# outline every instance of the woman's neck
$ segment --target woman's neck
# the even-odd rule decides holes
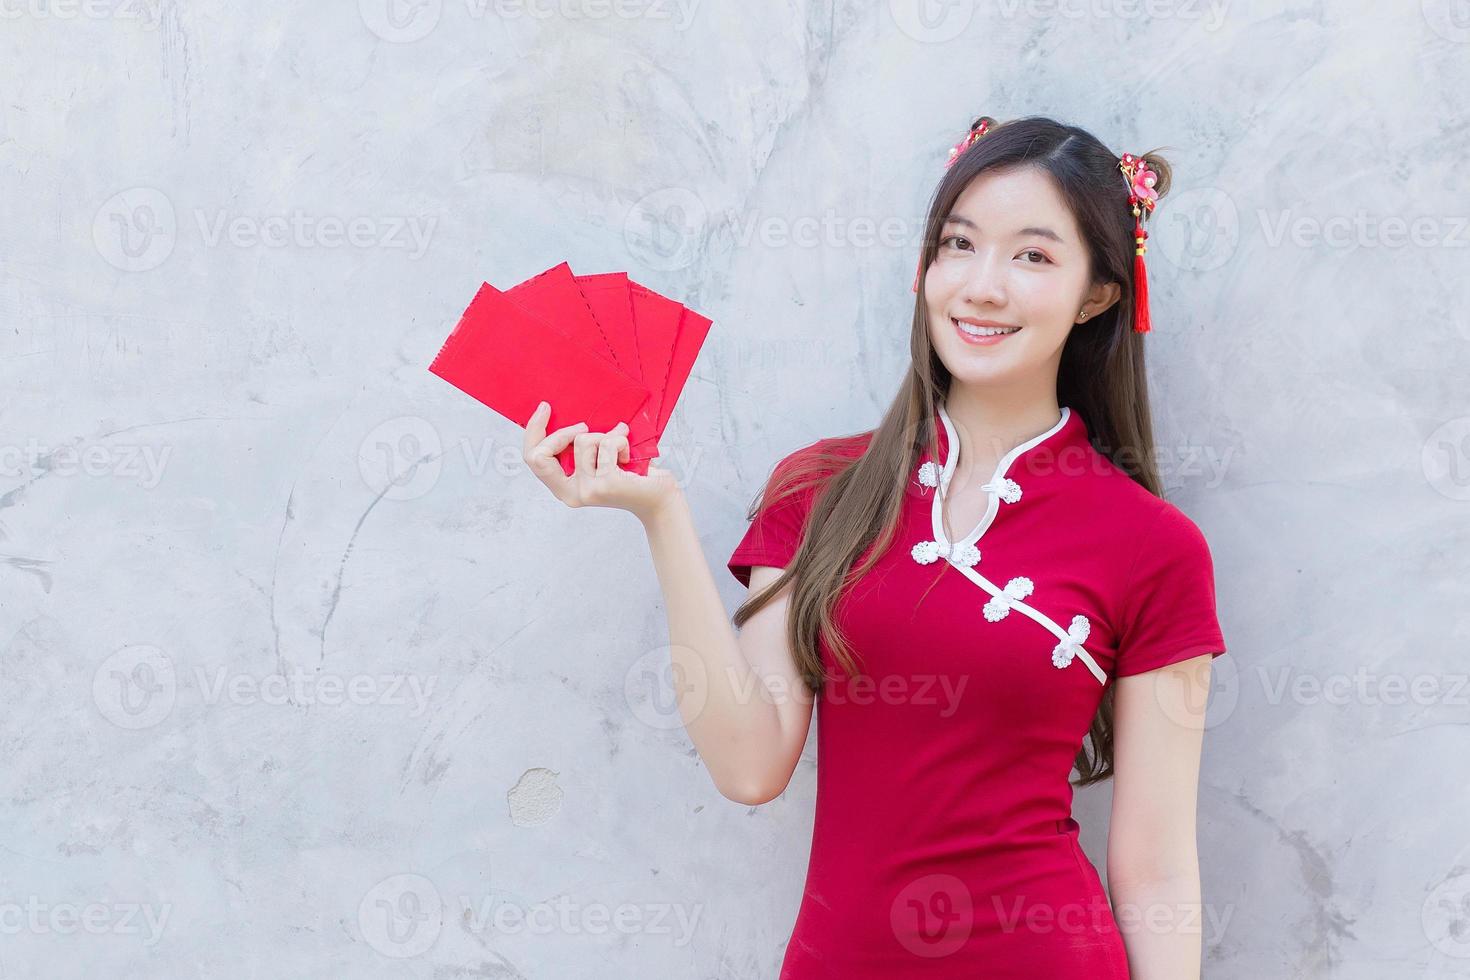
[[[1053,390],[1041,394],[997,388],[980,389],[954,384],[945,400],[945,409],[955,427],[960,444],[959,464],[954,477],[963,485],[976,478],[986,480],[993,474],[1001,458],[1017,446],[1045,432],[1057,424],[1062,411]]]

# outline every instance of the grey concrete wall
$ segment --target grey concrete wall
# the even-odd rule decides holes
[[[1051,114],[1091,128],[1119,151],[1165,146],[1179,181],[1154,223],[1152,390],[1169,493],[1211,537],[1230,655],[1218,661],[1199,805],[1208,977],[1372,978],[1470,976],[1465,583],[1470,474],[1466,179],[1470,14],[1462,0],[1332,3],[756,3],[215,2],[0,0],[0,746],[0,975],[7,977],[772,977],[798,906],[812,820],[814,744],[783,798],[752,811],[719,797],[651,676],[668,661],[661,599],[636,521],[617,511],[567,511],[521,470],[518,430],[430,375],[425,367],[482,278],[505,287],[566,258],[578,273],[622,270],[714,317],[715,327],[664,441],[731,609],[744,593],[722,569],[750,499],[776,458],[810,439],[871,426],[903,366],[917,225],[947,149],[973,115]],[[1078,795],[1087,851],[1102,864],[1107,789]]]

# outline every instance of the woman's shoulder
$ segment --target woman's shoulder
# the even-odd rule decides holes
[[[800,465],[822,465],[833,467],[857,460],[864,453],[874,434],[874,429],[858,433],[825,437],[799,447],[783,456],[776,464],[776,469],[789,468]]]
[[[768,498],[793,492],[809,499],[837,474],[860,458],[867,448],[874,433],[869,430],[859,433],[824,437],[798,447],[781,457],[775,464],[767,481],[765,493]]]
[[[1105,513],[1119,547],[1127,546],[1132,556],[1127,562],[1137,576],[1139,567],[1155,561],[1165,567],[1173,566],[1182,572],[1193,566],[1208,566],[1211,562],[1211,548],[1204,531],[1181,505],[1165,496],[1157,495],[1120,471],[1120,475],[1107,481],[1108,490],[1098,502],[1102,505],[1095,518]]]
[[[1167,497],[1156,494],[1139,482],[1114,460],[1094,448],[1089,447],[1092,465],[1080,469],[1085,478],[1080,482],[1088,489],[1082,498],[1089,506],[1084,506],[1082,516],[1089,520],[1104,520],[1125,537],[1136,539],[1146,534],[1153,538],[1176,542],[1181,546],[1195,543],[1204,536],[1196,523],[1177,503]]]

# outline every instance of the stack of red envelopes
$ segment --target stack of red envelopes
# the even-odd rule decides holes
[[[658,443],[711,324],[711,320],[631,280],[625,272],[575,276],[565,261],[504,292],[487,283],[482,285],[428,370],[524,428],[542,400],[552,405],[547,432],[585,421],[592,432],[608,432],[619,422],[628,422],[629,460],[620,467],[646,476],[649,462],[659,455]],[[570,445],[556,456],[567,476],[575,471],[573,449]]]

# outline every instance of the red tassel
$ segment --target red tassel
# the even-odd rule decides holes
[[[1148,285],[1144,257],[1146,246],[1147,233],[1139,226],[1135,232],[1136,244],[1134,266],[1134,280],[1133,284],[1134,298],[1133,328],[1135,332],[1141,334],[1150,332],[1151,326],[1149,311]]]

